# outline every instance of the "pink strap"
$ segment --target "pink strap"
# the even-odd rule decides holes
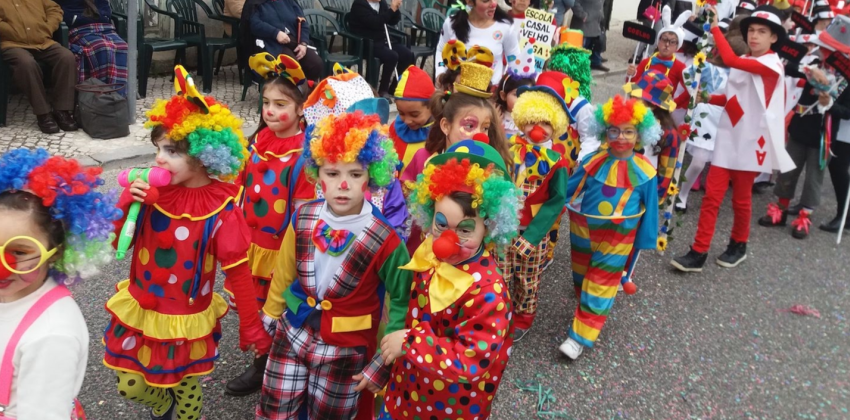
[[[18,343],[23,335],[41,314],[55,302],[60,299],[72,295],[64,285],[59,285],[42,296],[26,313],[14,332],[6,347],[0,367],[0,407],[5,407],[9,405],[11,394],[11,387],[14,369],[13,362],[13,357]]]

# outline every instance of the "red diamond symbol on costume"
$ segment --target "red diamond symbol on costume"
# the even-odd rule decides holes
[[[740,120],[744,114],[744,112],[740,105],[738,101],[737,96],[733,96],[732,98],[727,101],[725,108],[726,113],[729,117],[733,127],[735,127]]]
[[[766,142],[763,136],[761,136],[758,141],[758,144],[761,149],[763,149]]]

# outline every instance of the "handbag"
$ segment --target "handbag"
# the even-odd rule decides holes
[[[96,78],[86,79],[82,84],[75,85],[78,93],[78,101],[75,118],[82,128],[90,137],[98,139],[109,139],[127,136],[130,134],[129,127],[129,113],[127,99],[119,93],[124,88],[124,84],[107,84]]]
[[[41,297],[36,302],[26,313],[12,335],[6,347],[0,366],[0,420],[16,420],[5,415],[6,408],[9,404],[11,396],[11,389],[14,371],[13,358],[18,344],[22,336],[44,311],[61,298],[72,296],[66,287],[60,285],[49,291]],[[85,414],[76,398],[73,402],[73,410],[69,418],[72,420],[85,420]]]

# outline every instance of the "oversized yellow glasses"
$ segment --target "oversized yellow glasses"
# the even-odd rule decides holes
[[[28,274],[34,272],[42,266],[57,252],[57,247],[47,251],[44,245],[34,238],[26,236],[16,236],[6,241],[0,248],[0,262],[4,268],[12,273],[19,274]]]

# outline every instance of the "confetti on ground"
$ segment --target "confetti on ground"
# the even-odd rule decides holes
[[[794,305],[787,309],[780,310],[780,312],[789,312],[800,315],[807,316],[812,316],[818,318],[822,318],[818,310],[805,305],[798,304]]]
[[[570,416],[564,411],[550,411],[551,409],[550,404],[555,402],[556,398],[552,395],[552,388],[548,387],[544,388],[538,381],[532,381],[524,382],[517,379],[514,383],[521,391],[537,393],[538,397],[537,406],[536,405],[537,412],[536,414],[538,418],[565,418],[574,419]]]

